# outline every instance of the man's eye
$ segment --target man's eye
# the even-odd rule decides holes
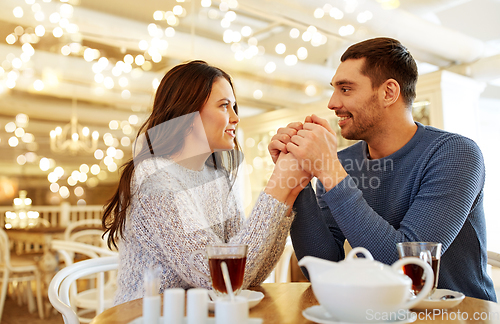
[[[348,88],[342,88],[341,91],[345,93],[346,92],[350,91],[350,89]]]

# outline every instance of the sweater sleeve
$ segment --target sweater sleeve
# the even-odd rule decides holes
[[[280,223],[276,237],[275,243],[271,244],[271,249],[264,260],[262,264],[259,268],[257,273],[250,286],[257,286],[261,284],[270,274],[275,267],[280,258],[283,253],[286,244],[286,240],[289,234],[289,230],[295,216],[295,212],[292,211],[291,215],[288,217],[284,217]]]
[[[243,243],[248,244],[247,262],[245,269],[245,275],[243,287],[247,287],[259,280],[263,281],[262,276],[271,272],[282,253],[288,232],[294,218],[285,216],[289,207],[262,191],[255,205],[242,230],[230,240],[230,243]]]
[[[430,154],[427,162],[421,171],[419,187],[398,229],[394,228],[368,205],[361,192],[356,186],[352,178],[348,176],[334,188],[322,196],[329,208],[340,229],[353,247],[362,246],[370,250],[375,259],[390,264],[397,260],[396,243],[404,241],[420,241],[441,242],[443,255],[458,234],[467,218],[484,183],[484,166],[482,156],[478,147],[474,142],[461,136],[454,135],[443,139],[435,145],[435,150]]]
[[[149,248],[158,258],[162,258],[189,286],[210,288],[210,281],[196,273],[189,264],[189,257],[197,251],[203,250],[207,244],[220,243],[221,239],[212,230],[210,226],[203,226],[203,218],[198,215],[186,215],[179,212],[174,192],[156,191],[141,194],[139,198],[140,204],[142,210],[133,217],[131,221],[137,239]],[[251,214],[240,230],[236,221],[228,230],[233,232],[239,230],[237,233],[228,233],[230,243],[243,243],[248,244],[247,262],[245,272],[244,288],[248,286],[255,278],[260,268],[267,266],[264,262],[271,252],[287,210],[286,206],[267,194],[261,193]],[[201,254],[194,257],[195,267],[209,277],[208,265]]]

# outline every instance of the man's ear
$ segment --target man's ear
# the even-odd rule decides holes
[[[386,107],[393,105],[397,101],[400,96],[400,86],[398,82],[396,80],[392,79],[388,79],[381,85],[380,89],[383,95],[382,99]]]

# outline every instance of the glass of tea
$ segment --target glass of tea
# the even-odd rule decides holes
[[[221,244],[207,244],[205,251],[197,251],[192,254],[190,258],[190,264],[194,271],[207,278],[211,282],[213,289],[217,296],[223,297],[228,295],[222,271],[221,264],[224,260],[227,266],[232,287],[234,294],[237,295],[241,290],[243,283],[246,261],[248,246],[245,244],[219,243]],[[198,270],[194,263],[194,256],[197,254],[204,254],[208,262],[210,273],[210,278]]]
[[[437,288],[439,276],[439,271],[442,243],[426,242],[403,242],[401,243],[397,243],[397,248],[400,259],[407,257],[417,257],[427,262],[432,267],[434,274],[434,278],[431,278],[434,282],[433,288],[429,294],[430,297]],[[415,296],[423,287],[427,279],[424,274],[424,270],[420,266],[412,264],[403,266],[403,272],[412,279],[412,291]]]

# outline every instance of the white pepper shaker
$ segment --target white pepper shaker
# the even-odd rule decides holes
[[[208,317],[208,293],[206,289],[198,288],[194,288],[187,291],[187,324],[206,324]]]
[[[236,296],[233,301],[229,298],[221,298],[215,301],[215,324],[243,324],[248,322],[249,312],[248,305],[248,301],[246,298]]]
[[[172,289],[166,289],[163,294],[163,324],[183,324],[184,316],[185,293],[184,289],[178,288]]]
[[[161,307],[161,298],[158,293],[159,291],[161,268],[156,268],[154,269],[148,269],[144,275],[145,294],[143,298],[143,323],[159,324]]]

